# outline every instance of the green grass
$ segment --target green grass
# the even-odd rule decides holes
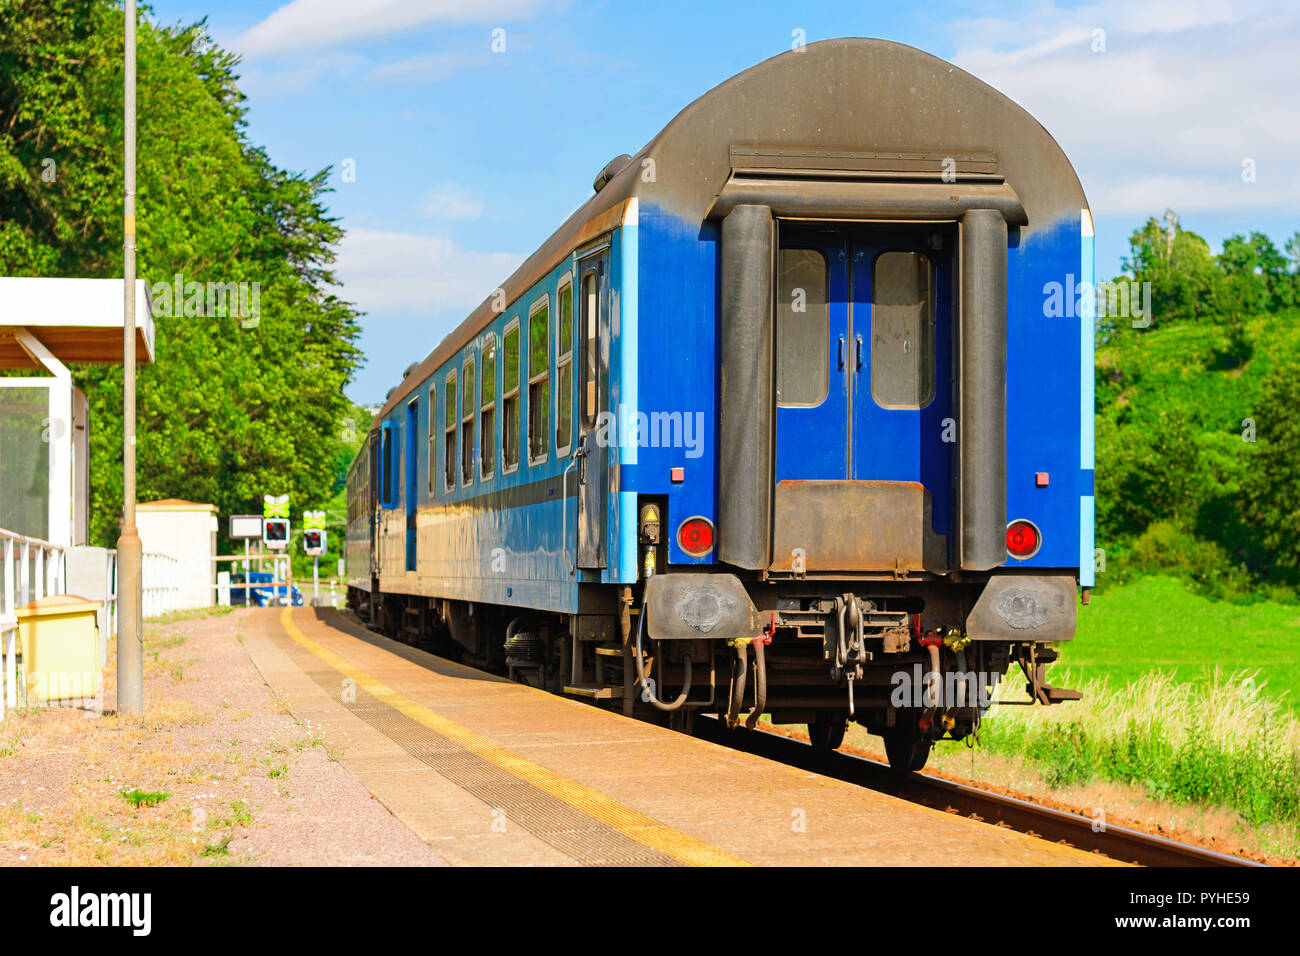
[[[1282,703],[1294,713],[1300,713],[1300,653],[1296,653],[1300,630],[1300,605],[1269,602],[1242,604],[1214,601],[1190,592],[1181,581],[1166,575],[1142,578],[1095,595],[1091,606],[1079,608],[1079,626],[1075,640],[1061,645],[1061,661],[1055,668],[1067,670],[1072,681],[1106,679],[1113,689],[1134,682],[1155,668],[1174,675],[1179,682],[1206,684],[1216,668],[1224,672],[1244,671],[1253,675],[1262,695]]]
[[[203,857],[221,857],[229,855],[229,845],[232,840],[232,835],[226,835],[216,841],[206,845],[200,854]]]
[[[1104,680],[1085,682],[1083,701],[1050,708],[996,707],[981,725],[981,744],[993,752],[1023,755],[1038,763],[1049,786],[1083,784],[1100,779],[1142,786],[1155,797],[1177,802],[1228,807],[1255,826],[1300,820],[1300,722],[1278,702],[1242,690],[1243,674],[1212,673],[1205,682],[1181,682],[1165,671],[1148,672],[1144,680],[1113,688]]]
[[[1052,683],[1083,690],[1084,700],[1051,707],[994,707],[981,726],[981,744],[992,752],[1025,757],[1036,763],[1050,787],[1104,780],[1140,786],[1158,799],[1231,808],[1252,826],[1291,825],[1276,850],[1292,856],[1300,851],[1300,832],[1293,827],[1300,816],[1300,661],[1294,645],[1300,634],[1300,605],[1268,601],[1240,604],[1200,597],[1174,576],[1143,577],[1105,590],[1080,612],[1076,640],[1059,645],[1062,659],[1050,670]],[[1020,686],[1017,672],[1007,687]]]

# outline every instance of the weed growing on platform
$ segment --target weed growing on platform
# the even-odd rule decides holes
[[[157,806],[170,797],[170,793],[166,791],[145,791],[138,788],[121,791],[121,797],[137,808]]]

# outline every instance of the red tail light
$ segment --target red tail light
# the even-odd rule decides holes
[[[711,522],[706,518],[698,516],[686,519],[679,527],[677,534],[678,544],[682,551],[693,557],[703,557],[712,551],[714,547],[714,528]]]
[[[1037,527],[1032,523],[1023,519],[1013,521],[1007,526],[1006,537],[1007,550],[1010,555],[1018,559],[1027,559],[1037,553],[1041,544],[1041,536]]]

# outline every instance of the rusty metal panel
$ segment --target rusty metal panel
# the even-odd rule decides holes
[[[1076,630],[1076,582],[1073,575],[995,574],[989,580],[966,621],[967,634],[973,640],[1001,640],[1046,642],[1072,640]]]
[[[612,615],[592,614],[573,615],[574,627],[577,639],[581,642],[618,643],[621,639],[616,618]]]
[[[732,639],[758,636],[761,632],[763,622],[742,583],[735,575],[715,573],[669,573],[652,576],[647,583],[645,599],[646,630],[655,640]]]
[[[931,495],[920,482],[820,480],[778,482],[775,493],[773,561],[771,571],[797,573],[801,561],[807,572],[848,571],[947,571],[947,539],[933,531]]]

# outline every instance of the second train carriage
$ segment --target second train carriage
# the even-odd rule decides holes
[[[347,565],[350,604],[384,631],[411,639],[440,637],[472,659],[539,686],[684,726],[690,715],[715,712],[734,724],[768,711],[777,723],[807,722],[816,746],[837,746],[849,718],[882,735],[895,766],[919,768],[937,737],[961,738],[976,731],[990,682],[1018,662],[1042,704],[1074,696],[1043,679],[1055,642],[1073,638],[1079,589],[1093,584],[1092,322],[1086,296],[1071,297],[1092,282],[1092,222],[1078,177],[1052,137],[1018,105],[948,62],[881,39],[838,39],[783,54],[736,75],[688,106],[636,156],[614,159],[595,180],[595,194],[390,393],[349,473]],[[1054,289],[1072,298],[1064,315],[1045,304]]]

